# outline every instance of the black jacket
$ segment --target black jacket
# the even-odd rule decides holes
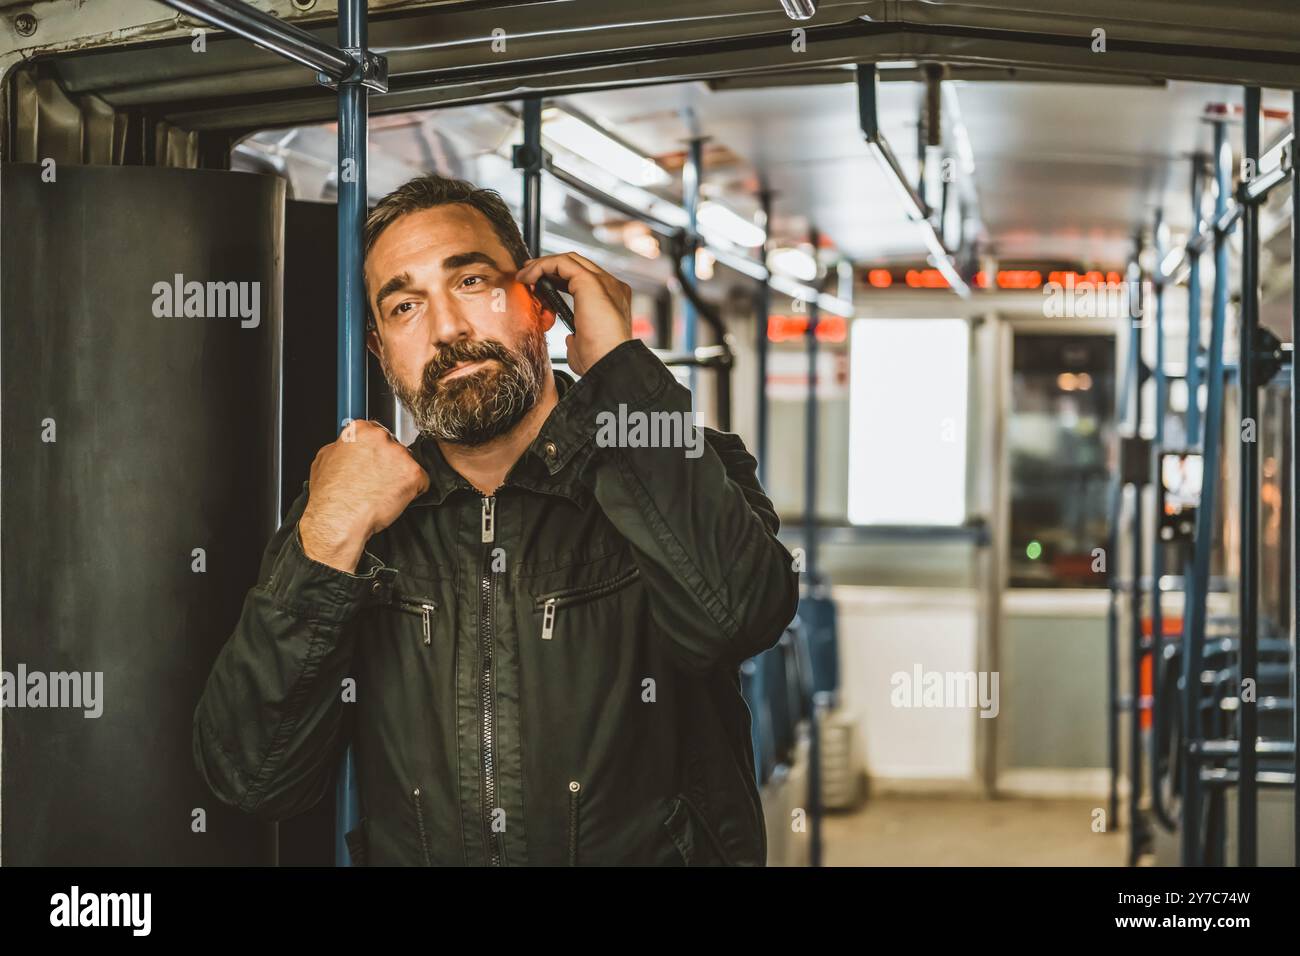
[[[327,793],[347,741],[354,747],[363,820],[353,844],[361,861],[380,865],[765,864],[766,837],[754,773],[749,712],[740,693],[739,664],[775,643],[795,613],[798,581],[790,555],[775,537],[778,519],[755,478],[755,463],[736,436],[707,429],[699,455],[679,447],[611,447],[598,433],[601,412],[690,412],[690,394],[641,342],[618,346],[577,382],[557,371],[560,402],[494,496],[484,497],[448,466],[435,441],[422,436],[411,447],[432,483],[389,528],[371,538],[356,574],[340,571],[306,557],[296,528],[309,496],[307,483],[265,552],[260,573],[195,711],[193,745],[197,767],[219,800],[265,819],[282,820],[311,808]]]

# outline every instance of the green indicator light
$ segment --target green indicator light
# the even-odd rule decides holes
[[[1036,560],[1042,555],[1042,545],[1037,541],[1030,541],[1026,548],[1026,555],[1031,560]]]

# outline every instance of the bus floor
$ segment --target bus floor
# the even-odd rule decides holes
[[[833,866],[1124,866],[1126,845],[1125,833],[1118,829],[1108,833],[1093,833],[1092,824],[1096,801],[1085,799],[986,799],[981,797],[889,795],[878,795],[853,812],[826,814],[824,832],[825,865]]]

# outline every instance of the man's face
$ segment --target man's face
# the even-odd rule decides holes
[[[479,210],[464,204],[449,204],[404,215],[382,232],[366,258],[364,272],[367,297],[378,328],[368,333],[368,346],[378,356],[389,386],[412,414],[419,430],[443,441],[477,446],[512,429],[538,400],[550,369],[545,333],[554,322],[554,315],[541,309],[527,287],[515,281],[515,263],[487,219]]]

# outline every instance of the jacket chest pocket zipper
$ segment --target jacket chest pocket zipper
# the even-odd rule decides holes
[[[436,603],[427,599],[408,598],[399,596],[394,599],[394,606],[407,613],[416,614],[422,616],[423,643],[427,646],[431,645],[432,629],[432,615],[437,609]]]
[[[543,613],[541,638],[550,641],[553,637],[557,613],[559,609],[585,603],[615,592],[631,584],[639,578],[640,574],[639,568],[634,567],[613,578],[591,585],[554,592],[535,598],[535,610]]]

